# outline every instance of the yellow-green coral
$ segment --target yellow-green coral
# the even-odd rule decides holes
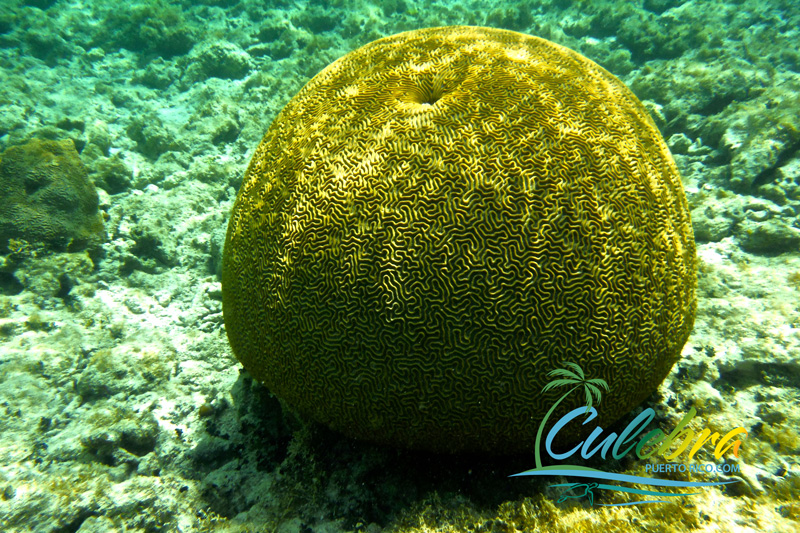
[[[274,121],[252,158],[232,213],[223,258],[223,304],[226,327],[233,350],[246,369],[296,409],[351,436],[402,446],[440,450],[487,450],[501,452],[531,449],[538,423],[559,392],[541,393],[549,371],[573,360],[591,377],[605,379],[612,388],[603,398],[599,423],[609,424],[650,394],[676,361],[692,327],[695,310],[695,250],[689,214],[678,171],[656,127],[641,104],[619,80],[588,59],[548,41],[508,31],[466,26],[416,30],[375,41],[334,62],[307,84]],[[563,407],[576,407],[584,399],[574,396]]]
[[[13,253],[19,253],[18,244],[24,241],[32,245],[41,246],[60,251],[74,251],[97,248],[105,238],[103,220],[98,210],[98,196],[95,188],[89,179],[71,140],[51,141],[35,139],[23,145],[10,147],[3,153],[0,162],[0,253],[9,249]]]

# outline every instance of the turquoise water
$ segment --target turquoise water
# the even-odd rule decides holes
[[[800,435],[800,59],[797,47],[800,10],[794,2],[524,2],[520,3],[316,2],[154,2],[126,3],[5,0],[0,12],[0,314],[0,531],[142,531],[654,531],[798,531]],[[254,150],[280,110],[314,76],[334,60],[371,41],[405,31],[444,25],[488,26],[539,36],[579,52],[617,76],[643,103],[670,148],[682,177],[698,249],[697,317],[681,358],[661,385],[630,417],[611,429],[620,432],[634,415],[653,409],[654,425],[669,433],[693,407],[698,414],[690,427],[722,434],[743,426],[739,456],[716,459],[709,444],[693,458],[594,460],[581,463],[618,474],[659,475],[680,481],[731,482],[663,503],[598,508],[634,500],[608,490],[595,490],[591,503],[583,486],[563,498],[566,479],[508,478],[536,466],[533,454],[500,458],[482,455],[455,456],[397,450],[351,440],[318,424],[302,421],[241,369],[228,344],[222,316],[221,260],[229,214]],[[727,466],[683,473],[664,464]],[[27,170],[19,146],[37,155],[35,172]]]

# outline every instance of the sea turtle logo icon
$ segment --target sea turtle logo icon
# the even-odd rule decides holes
[[[578,499],[584,497],[588,497],[591,505],[593,505],[594,496],[592,490],[598,487],[598,483],[593,482],[591,483],[575,483],[560,497],[557,503],[562,503],[568,499]],[[583,487],[583,493],[577,492],[569,494],[570,491],[575,491]]]

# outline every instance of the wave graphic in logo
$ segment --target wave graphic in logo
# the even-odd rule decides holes
[[[682,481],[607,472],[591,468],[574,465],[559,465],[532,469],[515,474],[508,477],[529,476],[552,476],[575,477],[633,483],[644,485],[670,487],[705,487],[727,485],[741,481],[735,480],[715,482],[696,482]],[[562,483],[549,485],[552,487],[570,487],[556,503],[561,503],[569,499],[588,498],[591,505],[594,505],[594,489],[601,489],[634,494],[644,496],[655,496],[663,498],[680,497],[701,494],[697,492],[682,492],[678,493],[639,489],[593,482],[591,483]],[[603,506],[626,506],[647,503],[662,503],[669,500],[655,499],[613,504],[599,504]]]

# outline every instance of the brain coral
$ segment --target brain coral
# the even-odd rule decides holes
[[[8,148],[0,157],[0,251],[8,247],[9,239],[19,239],[43,244],[57,251],[76,251],[86,248],[96,248],[105,240],[105,233],[102,217],[98,210],[98,197],[96,189],[87,176],[87,172],[79,157],[71,140],[55,141],[35,139],[25,144]]]
[[[482,450],[504,453],[531,449],[539,420],[564,390],[542,391],[548,372],[569,362],[580,363],[588,377],[603,377],[611,385],[600,406],[600,423],[609,424],[647,397],[675,363],[694,323],[695,303],[695,250],[688,209],[677,168],[656,127],[638,100],[619,80],[588,59],[548,41],[500,29],[447,27],[413,31],[375,41],[334,62],[309,82],[279,114],[255,152],[232,211],[223,258],[223,305],[226,328],[234,353],[248,371],[297,410],[348,435],[394,445],[440,451]],[[585,397],[579,391],[566,408],[581,405]]]

